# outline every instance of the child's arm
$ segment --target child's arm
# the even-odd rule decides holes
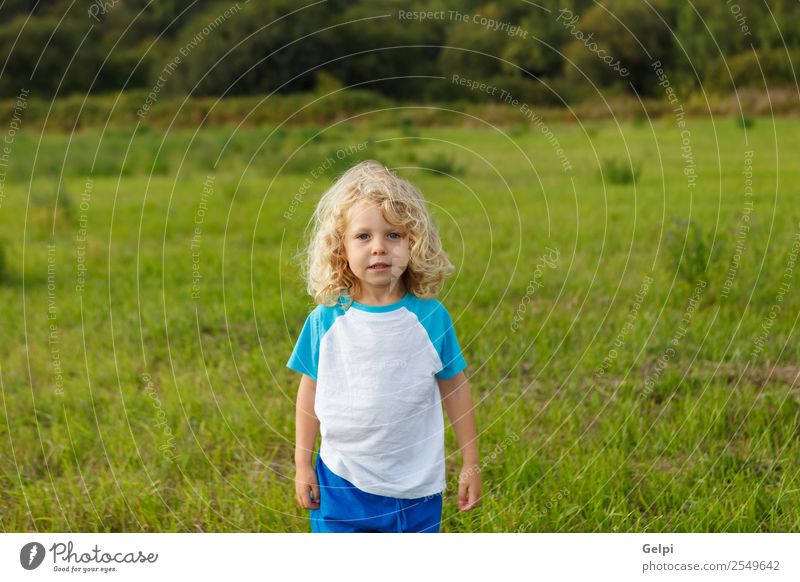
[[[456,434],[462,456],[462,469],[459,476],[459,510],[464,511],[470,510],[477,506],[480,500],[481,485],[476,425],[471,394],[467,378],[464,372],[460,372],[453,377],[446,380],[438,379],[439,388],[446,411]]]
[[[319,425],[319,421],[314,411],[314,407],[316,388],[316,381],[303,373],[298,391],[296,406],[296,443],[295,456],[296,474],[295,481],[297,502],[306,509],[319,509],[320,492],[315,472],[312,465],[312,456],[315,446]]]

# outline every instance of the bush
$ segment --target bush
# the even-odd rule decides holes
[[[67,219],[72,219],[75,205],[74,204],[72,196],[65,184],[63,184],[58,195],[57,204],[57,208],[63,215]]]
[[[520,137],[526,135],[528,131],[528,126],[522,123],[518,123],[511,127],[507,132],[509,136],[514,137]]]
[[[740,128],[747,129],[751,128],[754,124],[754,119],[746,115],[736,116],[735,121]]]
[[[625,158],[605,158],[601,164],[601,179],[605,179],[614,184],[631,184],[635,183],[641,174],[641,164]]]
[[[67,95],[75,93],[85,93],[100,68],[103,58],[102,51],[81,49],[87,31],[88,19],[47,17],[40,15],[34,18],[18,18],[8,23],[5,13],[0,28],[0,52],[3,62],[3,74],[0,78],[0,96],[15,97],[20,91],[20,79],[25,79],[25,86],[32,94],[44,99],[57,95]],[[42,74],[31,75],[35,63]],[[64,55],[73,55],[70,60]],[[42,47],[48,47],[43,52]]]
[[[800,49],[793,49],[788,52],[788,59],[786,49],[761,50],[756,53],[750,50],[734,56],[727,58],[728,68],[716,66],[711,66],[704,80],[706,86],[724,93],[728,92],[735,88],[750,87],[762,89],[766,86],[785,85],[791,85],[795,84],[794,73],[800,64]]]
[[[714,232],[704,233],[702,228],[695,221],[684,219],[674,219],[673,224],[667,235],[666,246],[670,262],[669,266],[672,273],[677,273],[679,279],[693,287],[701,279],[707,280],[709,274],[721,271],[715,268],[722,257],[725,242],[721,237],[714,238]],[[715,240],[713,251],[711,247],[711,240]]]
[[[5,250],[4,243],[0,240],[0,283],[3,283],[7,281],[7,270]]]
[[[464,173],[464,168],[456,164],[454,158],[443,153],[439,153],[429,160],[422,160],[420,165],[438,176],[459,175]]]
[[[418,137],[419,135],[417,131],[415,130],[412,118],[406,115],[400,119],[400,132],[402,136],[407,137]]]
[[[43,185],[39,185],[31,189],[30,201],[34,211],[39,210],[46,214],[49,214],[51,218],[54,211],[53,206],[55,203],[55,212],[67,219],[72,218],[74,208],[74,204],[72,196],[65,184],[62,184],[60,190],[56,176],[52,176],[53,183],[51,189]]]
[[[309,144],[322,142],[324,133],[322,128],[313,125],[311,126],[303,126],[299,128],[294,132],[294,136],[297,140],[296,145],[305,147]]]

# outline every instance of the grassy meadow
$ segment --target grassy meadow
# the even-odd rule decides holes
[[[13,140],[0,208],[0,245],[4,258],[0,287],[0,528],[4,531],[308,531],[307,513],[296,505],[293,484],[294,402],[299,376],[284,367],[311,304],[295,262],[314,203],[333,178],[359,159],[377,158],[420,185],[456,270],[440,296],[455,321],[477,407],[484,491],[481,509],[461,515],[454,497],[459,458],[453,432],[447,424],[448,479],[443,532],[796,531],[800,528],[800,349],[795,330],[800,304],[792,243],[800,231],[800,170],[791,155],[800,149],[800,120],[758,118],[747,128],[729,119],[686,119],[689,151],[673,118],[658,120],[549,124],[564,153],[533,122],[498,128],[482,125],[423,128],[375,121],[338,123],[329,127],[164,129],[137,125],[135,130],[87,128],[73,134],[21,130]],[[744,188],[752,168],[752,197]]]

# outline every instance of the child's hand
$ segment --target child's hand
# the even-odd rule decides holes
[[[320,498],[319,487],[317,477],[313,468],[310,464],[306,465],[297,466],[295,479],[296,497],[298,504],[305,509],[319,509],[320,503]]]
[[[480,500],[481,488],[480,469],[477,464],[464,464],[459,475],[458,502],[460,511],[468,511],[474,509],[479,504]]]

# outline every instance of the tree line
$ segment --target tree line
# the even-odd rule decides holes
[[[137,89],[171,95],[219,96],[330,90],[350,85],[406,100],[485,100],[487,96],[452,81],[455,76],[502,88],[522,99],[553,105],[578,102],[599,92],[606,96],[622,93],[656,96],[664,94],[652,66],[656,61],[677,91],[729,93],[738,88],[797,84],[794,65],[800,64],[800,2],[793,0],[620,0],[553,0],[492,2],[460,0],[446,2],[337,0],[304,4],[289,1],[127,0],[5,0],[0,7],[0,97],[14,97],[24,87],[38,97]]]

